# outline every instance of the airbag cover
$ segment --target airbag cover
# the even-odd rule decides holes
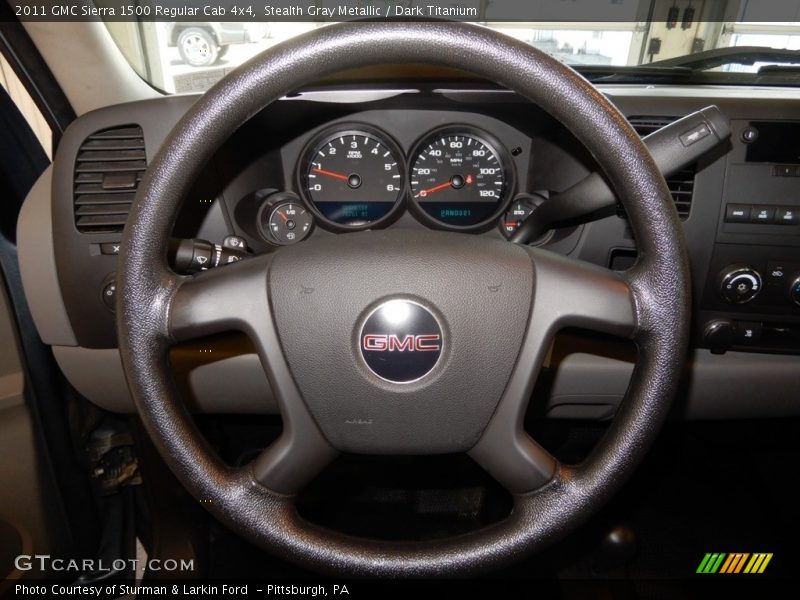
[[[268,277],[273,314],[286,359],[308,407],[328,440],[341,451],[377,454],[422,454],[466,451],[474,445],[491,417],[508,381],[520,350],[530,311],[534,279],[531,258],[522,248],[504,241],[442,232],[395,230],[348,234],[312,241],[277,252]],[[399,384],[378,377],[367,365],[361,352],[363,323],[382,303],[396,299],[410,300],[427,308],[441,327],[441,356],[431,371],[418,380]],[[412,342],[401,336],[396,341],[410,349]],[[434,342],[421,339],[420,346]]]

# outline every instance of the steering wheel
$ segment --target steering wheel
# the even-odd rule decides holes
[[[574,529],[620,487],[653,442],[676,390],[688,339],[690,295],[688,260],[679,219],[663,178],[640,139],[608,99],[575,72],[537,49],[468,23],[369,23],[331,25],[276,46],[236,69],[200,98],[168,135],[141,184],[125,232],[119,263],[119,347],[131,392],[148,434],[180,481],[212,514],[250,541],[310,568],[354,575],[423,576],[473,572],[497,567],[540,549]],[[239,127],[267,105],[307,83],[346,68],[389,63],[428,63],[468,70],[523,95],[561,121],[592,152],[625,205],[638,245],[638,261],[622,274],[541,250],[477,236],[433,231],[385,230],[324,237],[190,277],[177,275],[167,265],[167,243],[182,199],[215,150]],[[353,537],[318,527],[297,515],[295,495],[340,452],[397,455],[465,452],[511,492],[514,508],[505,520],[466,535],[425,542],[391,542]],[[555,333],[567,325],[632,339],[638,346],[638,359],[627,394],[605,436],[581,465],[563,465],[523,431],[523,417],[539,370]],[[243,331],[252,339],[279,405],[283,421],[283,434],[250,464],[234,468],[223,463],[204,440],[181,401],[169,371],[168,349],[180,341],[230,330]]]

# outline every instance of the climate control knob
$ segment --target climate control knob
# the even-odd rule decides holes
[[[751,266],[743,265],[733,265],[725,270],[720,276],[719,287],[721,297],[727,302],[735,304],[742,304],[750,302],[757,297],[762,288],[762,278],[759,272]]]
[[[800,307],[800,276],[798,276],[791,285],[790,290],[790,295],[793,301]]]

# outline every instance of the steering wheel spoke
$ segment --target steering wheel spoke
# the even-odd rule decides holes
[[[536,289],[530,325],[530,329],[546,331],[548,340],[557,330],[567,327],[574,327],[631,339],[637,334],[638,321],[636,313],[636,304],[633,290],[622,275],[608,269],[539,249],[530,248],[535,267]]]
[[[558,471],[559,465],[556,459],[524,431],[523,423],[529,400],[546,354],[557,331],[571,326],[628,338],[635,336],[637,324],[633,291],[621,275],[606,269],[541,250],[530,248],[535,275],[535,293],[525,339],[514,371],[497,409],[479,441],[469,452],[472,457],[510,491],[517,493],[532,492],[549,483]]]
[[[484,469],[512,493],[523,494],[535,491],[545,486],[556,476],[559,466],[557,459],[520,428],[504,426],[496,416],[476,446],[468,454]]]
[[[322,435],[314,422],[306,413],[307,418],[300,415],[294,415],[289,426],[276,441],[262,451],[259,455],[247,468],[251,470],[253,480],[267,489],[286,495],[293,495],[299,492],[339,454]]]
[[[295,494],[336,456],[336,452],[325,439],[307,409],[283,356],[273,322],[268,295],[268,275],[271,255],[261,255],[220,268],[204,272],[184,281],[174,293],[170,309],[169,332],[172,341],[176,342],[233,330],[245,332],[254,344],[281,411],[284,426],[281,436],[260,454],[247,468],[252,470],[252,479],[273,491],[283,494]]]
[[[204,336],[235,330],[244,332],[256,341],[261,329],[270,318],[267,285],[267,277],[270,255],[261,255],[215,269],[205,271],[183,280],[173,295],[169,311],[169,336],[173,342],[185,341]]]

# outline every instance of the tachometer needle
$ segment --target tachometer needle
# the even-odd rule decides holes
[[[342,174],[329,171],[318,168],[314,168],[310,170],[315,173],[323,175],[344,181],[348,181],[348,176]]]

